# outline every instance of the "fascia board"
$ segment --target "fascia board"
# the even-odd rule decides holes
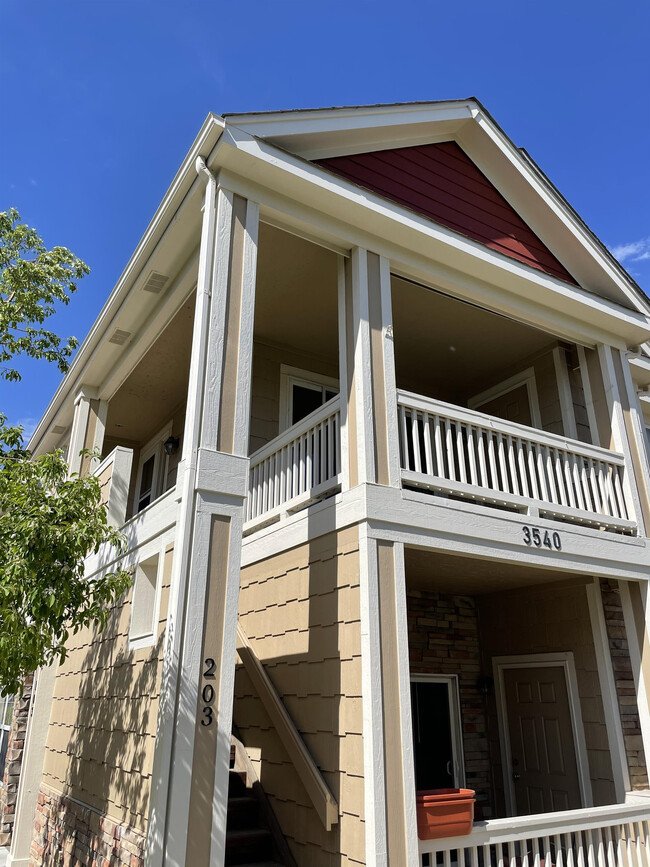
[[[514,294],[534,299],[536,303],[590,325],[599,331],[617,337],[627,344],[647,340],[650,333],[650,317],[643,312],[632,310],[534,269],[443,227],[297,156],[288,153],[235,127],[227,126],[211,167],[217,171],[222,166],[239,173],[249,180],[278,191],[349,225],[363,225],[368,232],[432,258],[457,271],[465,272]]]
[[[551,250],[581,282],[603,290],[607,282],[624,297],[637,311],[650,313],[650,303],[626,275],[621,267],[541,171],[524,156],[484,109],[474,116],[474,124],[464,126],[460,132],[458,141],[488,178],[496,186]],[[514,201],[511,189],[507,189],[503,170],[495,166],[494,149],[507,161],[509,171],[524,182],[524,195],[535,196],[534,204],[525,207],[521,193]],[[576,242],[573,246],[573,254],[559,249],[556,239],[550,236],[548,218],[551,214],[561,225],[554,234],[566,233]],[[546,216],[534,217],[533,212],[541,203],[546,210]],[[582,266],[575,258],[581,249],[589,257]]]
[[[463,100],[371,106],[332,108],[251,114],[225,114],[224,118],[228,126],[236,126],[252,135],[268,139],[297,135],[339,132],[364,129],[446,121],[458,121],[470,119],[478,107],[478,103],[472,98]]]
[[[366,108],[279,113],[268,115],[227,117],[227,123],[308,160],[320,159],[335,156],[430,143],[452,139],[463,125],[470,121],[477,108],[470,100],[451,103],[372,107]]]
[[[29,441],[28,448],[35,451],[61,407],[82,377],[85,370],[108,328],[125,301],[156,246],[196,181],[195,162],[198,157],[209,158],[225,128],[225,123],[221,117],[210,113],[206,119],[139,243],[99,315],[72,362],[68,371],[55,393]]]

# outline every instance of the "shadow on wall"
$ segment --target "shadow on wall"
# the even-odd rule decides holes
[[[104,631],[98,636],[89,629],[82,630],[70,640],[68,657],[58,669],[47,741],[43,779],[44,787],[39,795],[32,858],[37,865],[58,865],[63,853],[72,853],[81,863],[106,867],[128,863],[134,867],[143,863],[156,728],[166,620],[159,619],[155,644],[145,648],[129,651],[128,642],[132,594],[131,589],[113,608]],[[160,611],[166,612],[171,555],[168,551],[169,560],[163,573],[163,590]]]
[[[363,754],[362,739],[358,563],[358,539],[356,529],[315,539],[311,543],[242,570],[240,598],[240,622],[339,806],[339,823],[326,831],[244,668],[238,665],[233,719],[255,764],[263,787],[298,864],[328,867],[341,864],[341,855],[363,863],[365,855],[363,808]]]

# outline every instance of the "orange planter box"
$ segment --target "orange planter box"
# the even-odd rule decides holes
[[[459,836],[469,834],[472,829],[474,814],[475,791],[467,789],[435,789],[418,791],[416,795],[418,836],[421,839],[433,839]]]

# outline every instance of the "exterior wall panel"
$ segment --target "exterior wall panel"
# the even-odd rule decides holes
[[[575,285],[574,279],[458,145],[453,141],[317,160],[319,165],[355,183],[372,190],[494,250]]]
[[[244,669],[238,668],[235,692],[234,723],[252,756],[259,755],[258,772],[263,787],[298,863],[317,866],[365,863],[363,759],[361,684],[358,534],[356,528],[327,536],[242,570],[240,601],[240,622],[339,805],[339,823],[328,833],[319,820],[303,786]]]

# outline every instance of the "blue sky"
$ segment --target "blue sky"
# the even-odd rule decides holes
[[[601,0],[547,0],[543,2],[390,2],[270,0],[263,2],[207,0],[1,0],[0,5],[0,79],[3,85],[3,118],[0,133],[0,209],[17,206],[26,222],[38,229],[47,244],[68,246],[93,269],[68,307],[55,317],[51,326],[61,334],[84,338],[141,236],[207,113],[451,98],[478,97],[518,146],[524,145],[592,229],[613,250],[645,290],[650,292],[650,127],[646,102],[649,79],[650,4],[641,0],[606,3]],[[43,412],[61,377],[54,367],[43,362],[21,364],[22,384],[0,384],[0,409],[29,429]]]

